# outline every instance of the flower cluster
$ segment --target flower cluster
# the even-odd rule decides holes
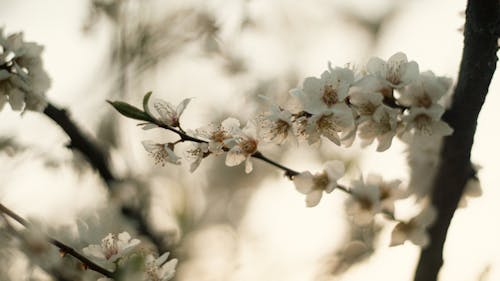
[[[143,254],[136,249],[141,242],[137,239],[131,239],[131,237],[126,231],[119,234],[111,233],[104,238],[102,240],[100,245],[90,245],[83,249],[84,254],[106,264],[112,264],[119,269],[121,264],[126,264],[123,260],[133,255],[139,255]],[[167,260],[169,253],[167,252],[156,259],[152,254],[148,254],[142,259],[144,263],[140,266],[141,272],[128,274],[134,278],[133,280],[152,281],[167,281],[173,278],[175,274],[175,270],[177,263],[177,259]],[[100,278],[99,281],[114,280],[110,278]]]
[[[149,101],[151,93],[145,95],[142,110],[121,102],[110,102],[118,111],[128,117],[145,121],[143,129],[162,128],[174,132],[181,138],[177,141],[168,143],[142,142],[157,164],[181,164],[177,144],[188,141],[192,146],[185,151],[185,158],[190,162],[190,171],[194,172],[203,160],[210,155],[225,155],[225,164],[232,167],[245,163],[245,172],[250,173],[253,169],[252,158],[258,158],[285,171],[299,192],[306,195],[306,205],[311,208],[319,203],[324,193],[331,193],[335,188],[351,195],[346,202],[347,213],[354,223],[360,226],[372,224],[375,215],[381,213],[394,220],[394,201],[408,196],[408,192],[400,188],[401,180],[385,181],[379,176],[370,175],[365,179],[354,180],[350,188],[338,184],[338,180],[344,175],[345,167],[341,161],[328,161],[321,172],[314,174],[308,171],[296,172],[265,157],[260,150],[263,143],[281,144],[290,139],[304,141],[311,145],[320,143],[324,139],[340,146],[349,147],[358,136],[363,146],[378,141],[377,151],[384,151],[390,148],[394,137],[398,136],[412,147],[419,147],[418,143],[433,139],[437,144],[443,136],[449,135],[454,131],[441,118],[445,110],[441,100],[450,89],[451,83],[449,79],[437,76],[429,71],[421,73],[416,62],[408,60],[404,53],[396,53],[386,61],[376,57],[369,60],[366,66],[360,70],[354,70],[348,67],[329,67],[319,77],[307,77],[300,87],[290,90],[290,96],[300,103],[298,108],[291,109],[270,102],[270,110],[248,121],[243,127],[239,120],[230,117],[218,123],[213,123],[198,129],[185,131],[181,126],[181,117],[191,99],[185,99],[176,106],[160,99]],[[401,221],[396,228],[392,245],[408,239],[421,246],[420,234],[430,224],[428,219],[425,223],[416,218],[406,223]]]
[[[46,107],[45,92],[50,88],[50,80],[42,65],[41,53],[44,47],[32,42],[24,42],[22,33],[18,33],[5,37],[3,33],[3,29],[0,29],[0,111],[7,101],[14,111],[27,110],[41,111]]]

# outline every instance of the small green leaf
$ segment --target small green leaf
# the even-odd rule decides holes
[[[125,116],[129,118],[150,122],[154,122],[153,121],[146,113],[139,109],[127,103],[119,101],[113,101],[113,102],[108,100],[107,102],[113,106],[118,112]]]
[[[149,110],[148,104],[149,102],[149,100],[152,94],[151,90],[150,92],[146,93],[143,99],[143,107],[144,111],[147,115],[152,116]]]

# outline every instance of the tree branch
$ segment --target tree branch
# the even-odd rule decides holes
[[[49,243],[59,248],[62,253],[70,255],[79,260],[85,267],[94,271],[100,273],[105,276],[110,278],[113,277],[113,273],[102,267],[98,265],[79,253],[77,251],[56,239],[49,237],[47,237]],[[25,227],[29,229],[31,227],[30,223],[20,216],[2,204],[0,204],[0,211],[13,219]]]
[[[70,118],[66,110],[65,109],[61,109],[50,103],[49,102],[43,113],[55,122],[60,127],[61,127],[71,140],[71,142],[68,147],[79,151],[84,155],[91,166],[96,169],[101,177],[105,182],[109,190],[112,191],[113,184],[120,180],[112,174],[108,163],[107,156],[104,150],[100,148],[98,144],[88,136],[84,134],[78,126]],[[123,206],[121,211],[124,216],[136,223],[136,228],[139,234],[146,236],[152,241],[160,252],[171,251],[158,235],[154,233],[142,212],[138,209]]]
[[[441,159],[436,176],[433,183],[432,203],[438,212],[437,220],[429,230],[431,243],[421,253],[414,280],[419,281],[437,280],[438,273],[443,263],[442,253],[449,225],[462,195],[467,180],[472,177],[474,173],[470,161],[470,155],[477,123],[478,116],[486,97],[491,80],[496,67],[498,45],[497,41],[500,29],[500,2],[496,0],[468,0],[466,12],[466,20],[464,32],[464,47],[458,80],[451,107],[446,112],[442,119],[455,129],[453,134],[445,138],[441,152]]]
[[[111,187],[111,183],[116,180],[109,168],[106,154],[103,151],[97,144],[93,142],[86,136],[84,134],[70,118],[65,109],[60,109],[49,102],[47,106],[44,110],[43,113],[59,125],[69,137],[71,141],[68,147],[80,151],[86,158],[91,166],[98,171],[103,180]]]

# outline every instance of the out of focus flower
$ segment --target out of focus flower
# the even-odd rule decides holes
[[[379,186],[369,183],[364,183],[362,179],[353,182],[351,190],[351,195],[346,202],[346,210],[348,215],[351,216],[355,224],[363,226],[368,224],[372,222],[374,215],[381,211],[380,196],[380,191]]]
[[[412,107],[409,114],[404,116],[403,120],[406,124],[405,131],[410,131],[418,135],[427,135],[442,136],[451,135],[453,132],[453,130],[448,124],[441,120],[441,116],[442,116],[444,112],[444,108],[439,105],[434,105],[429,108],[416,107]]]
[[[372,174],[368,174],[366,181],[368,185],[373,185],[378,187],[379,191],[381,209],[390,213],[394,213],[394,204],[395,200],[404,198],[408,194],[404,190],[400,188],[401,182],[400,180],[385,181],[380,175]]]
[[[173,145],[170,143],[161,144],[148,140],[142,141],[142,143],[146,151],[149,152],[150,156],[154,159],[155,163],[164,166],[166,162],[178,165],[180,162],[180,158],[174,153],[173,149]]]
[[[156,259],[151,255],[146,256],[146,261],[145,272],[143,281],[166,281],[171,280],[174,276],[177,263],[177,259],[173,259],[167,262],[166,261],[169,255],[168,252]]]
[[[207,143],[194,143],[192,147],[186,151],[187,155],[187,158],[191,159],[190,172],[194,172],[197,169],[201,162],[203,158],[207,156],[209,152],[208,145]]]
[[[395,227],[392,233],[391,241],[390,245],[395,246],[403,244],[407,239],[416,245],[423,247],[427,246],[429,242],[429,236],[427,232],[427,228],[433,224],[436,218],[437,212],[433,206],[428,206],[423,209],[421,213],[407,222],[399,222]]]
[[[258,144],[259,144],[257,128],[256,124],[253,122],[248,122],[246,126],[238,133],[234,134],[233,139],[226,140],[226,144],[234,140],[234,146],[232,146],[227,154],[225,162],[227,166],[236,166],[245,161],[245,172],[250,173],[253,169],[253,165],[251,161],[251,157],[258,149]]]
[[[448,91],[451,85],[451,79],[443,77],[436,77],[432,71],[428,71],[420,74],[418,79],[409,85],[401,92],[401,97],[397,100],[402,104],[407,106],[416,107],[430,108],[436,104]]]
[[[329,193],[333,191],[337,184],[338,179],[344,175],[345,169],[344,165],[341,161],[336,160],[325,163],[323,172],[312,175],[309,171],[303,172],[298,175],[294,176],[293,181],[297,190],[302,193],[306,195],[306,203],[307,207],[313,207],[317,205],[320,201],[322,197],[323,192]]]
[[[108,234],[105,238],[102,239],[100,245],[93,244],[88,246],[83,249],[83,253],[86,255],[108,263],[114,263],[115,261],[131,252],[132,250],[140,244],[140,240],[136,239],[131,239],[131,236],[127,232],[123,232],[119,234],[113,233]]]
[[[42,111],[47,104],[45,97],[45,92],[50,88],[50,79],[43,68],[42,60],[40,56],[44,47],[32,42],[24,42],[22,33],[16,33],[4,38],[3,29],[0,29],[0,111],[6,102],[9,102],[13,110],[27,110]]]
[[[395,89],[399,89],[409,84],[417,79],[419,74],[419,69],[418,64],[414,61],[408,62],[407,57],[404,53],[398,52],[389,58],[387,62],[377,57],[371,58],[367,64],[367,68],[368,72],[374,75],[380,79],[386,86]]]

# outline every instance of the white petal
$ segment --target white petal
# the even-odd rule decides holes
[[[179,118],[189,103],[192,99],[193,98],[187,98],[185,99],[178,105],[176,109],[177,115]]]
[[[404,244],[404,242],[408,239],[408,235],[407,234],[404,230],[406,228],[406,224],[401,222],[397,224],[393,230],[391,235],[391,239],[390,246],[396,246]]]
[[[249,155],[246,159],[245,164],[245,173],[250,173],[253,169],[253,165],[251,159],[251,158]]]
[[[333,160],[325,163],[325,170],[328,175],[330,181],[335,182],[344,175],[345,171],[345,167],[342,161],[337,160]]]
[[[323,193],[322,190],[316,189],[307,194],[306,199],[306,206],[309,207],[313,207],[317,205],[320,201]]]
[[[158,150],[158,144],[150,140],[145,140],[141,142],[146,151],[149,152],[153,153],[153,152]]]
[[[22,110],[22,109],[24,105],[24,100],[25,96],[24,92],[23,92],[18,89],[12,89],[9,93],[9,102],[13,110]]]
[[[226,165],[232,167],[232,166],[236,166],[245,161],[246,157],[241,151],[241,149],[237,146],[236,146],[232,148],[227,154],[225,162]]]
[[[303,172],[298,175],[294,176],[293,181],[293,182],[295,186],[298,191],[304,194],[308,194],[309,193],[313,190],[314,184],[313,179],[313,175],[309,172]]]

